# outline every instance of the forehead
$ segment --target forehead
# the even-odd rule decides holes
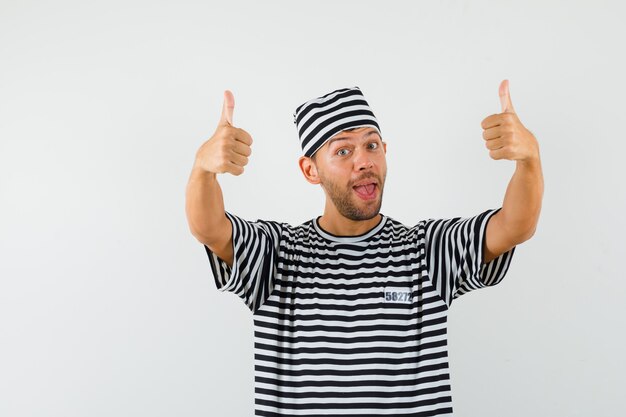
[[[355,134],[367,132],[372,131],[376,131],[376,129],[370,126],[360,126],[362,127],[351,128],[343,130],[334,135],[333,137],[342,134]]]
[[[356,128],[341,131],[331,137],[328,143],[330,143],[336,140],[355,138],[373,136],[373,134],[377,134],[379,137],[378,132],[375,128],[368,126]]]

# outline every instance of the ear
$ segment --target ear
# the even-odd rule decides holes
[[[306,156],[301,156],[299,159],[299,166],[305,178],[309,183],[314,184],[320,184],[320,180],[318,174],[315,164],[311,158]]]
[[[382,142],[385,155],[387,152],[387,148],[386,150],[387,144],[387,143],[383,141],[384,142]]]

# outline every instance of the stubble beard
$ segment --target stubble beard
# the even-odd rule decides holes
[[[322,186],[326,190],[327,194],[341,215],[351,220],[358,221],[371,219],[378,215],[381,207],[386,174],[384,174],[382,179],[377,175],[367,175],[354,181],[355,182],[365,178],[375,178],[378,182],[379,194],[377,200],[367,202],[361,200],[361,206],[355,204],[354,199],[359,199],[349,183],[347,189],[341,187],[336,183],[323,176],[318,170]]]

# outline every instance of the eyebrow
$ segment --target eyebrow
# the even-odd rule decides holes
[[[350,138],[345,136],[341,136],[339,137],[335,137],[329,140],[328,144],[329,146],[333,143],[332,142],[339,140],[345,140]],[[365,134],[364,137],[367,137],[373,134],[376,134],[380,136],[377,130],[371,130]]]

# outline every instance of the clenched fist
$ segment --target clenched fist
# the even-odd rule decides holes
[[[251,154],[252,137],[244,130],[233,126],[234,97],[231,91],[227,90],[224,93],[224,98],[222,112],[218,125],[212,137],[203,144],[196,153],[196,158],[195,165],[206,171],[214,173],[230,173],[237,176],[243,173],[244,167],[248,162],[248,158]]]

